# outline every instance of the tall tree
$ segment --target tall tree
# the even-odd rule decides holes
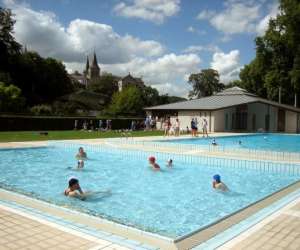
[[[225,88],[224,84],[220,83],[219,75],[218,71],[217,71],[213,69],[203,69],[200,73],[192,74],[189,77],[188,83],[193,86],[192,87],[193,89],[194,90],[190,91],[189,96],[190,98],[195,97],[199,98],[207,96],[213,95],[214,92],[218,92]]]
[[[278,100],[278,89],[282,88],[282,101],[289,104],[293,104],[294,98],[294,93],[298,93],[300,90],[300,45],[300,34],[299,30],[300,24],[300,0],[280,0],[279,13],[276,18],[270,20],[268,28],[266,32],[263,36],[256,38],[256,58],[240,72],[240,77],[245,88],[262,96],[274,100]]]
[[[117,115],[140,115],[144,113],[143,109],[144,105],[143,95],[142,91],[138,88],[134,86],[129,86],[124,89],[120,92],[116,92],[113,96],[111,105],[109,107],[108,111],[110,114]]]
[[[12,57],[19,54],[21,50],[21,45],[15,41],[13,34],[13,28],[15,21],[13,20],[13,16],[11,12],[11,10],[0,7],[0,61],[0,71],[6,71],[8,70],[11,58]]]
[[[111,74],[105,73],[107,74],[103,74],[99,79],[96,79],[93,81],[88,85],[88,89],[94,92],[99,93],[106,96],[106,103],[109,104],[114,93],[118,91],[118,86],[116,78]]]
[[[0,82],[0,111],[3,112],[19,112],[23,110],[25,102],[25,100],[21,95],[21,90],[17,87],[13,85],[7,85],[2,82]]]

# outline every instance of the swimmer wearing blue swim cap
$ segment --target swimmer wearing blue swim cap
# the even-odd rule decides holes
[[[217,174],[213,176],[213,182],[212,184],[213,188],[219,190],[224,191],[228,191],[228,187],[221,181],[221,176],[218,174]]]

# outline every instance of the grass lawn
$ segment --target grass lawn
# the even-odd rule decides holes
[[[10,132],[0,132],[0,142],[34,141],[51,140],[77,139],[86,139],[101,138],[105,138],[122,137],[122,133],[114,131],[100,132],[94,131],[96,132],[78,131],[48,131],[48,135],[41,135],[36,131],[14,131]],[[135,132],[130,132],[132,136],[136,137],[145,136],[156,136],[163,135],[163,131],[133,131]]]

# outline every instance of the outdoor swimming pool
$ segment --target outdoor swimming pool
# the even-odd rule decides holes
[[[74,156],[79,146],[74,144],[72,147],[53,146],[33,149],[14,149],[0,150],[1,164],[0,186],[21,193],[56,204],[85,212],[147,231],[174,238],[184,235],[216,221],[300,179],[299,166],[294,165],[284,166],[273,164],[260,165],[256,162],[225,160],[213,158],[186,158],[179,156],[173,157],[175,163],[173,169],[167,169],[164,164],[169,156],[162,153],[157,153],[158,162],[163,169],[162,173],[150,170],[147,161],[148,153],[107,149],[88,148],[88,160],[83,171],[68,170],[67,167],[75,167],[76,163]],[[84,201],[68,198],[62,194],[67,185],[67,181],[72,176],[76,176],[84,190],[111,190],[111,195],[95,197]],[[218,193],[211,188],[212,175],[219,174],[232,191],[228,193]]]
[[[203,138],[203,137],[187,139],[181,139],[167,140],[168,143],[192,144],[199,145],[211,145],[213,138],[215,138],[217,143],[220,147],[231,148],[249,149],[266,150],[276,151],[293,152],[300,152],[300,136],[298,135],[271,134],[255,134],[253,135],[231,136],[227,136]],[[240,146],[239,141],[242,141]],[[165,140],[160,142],[166,142]]]

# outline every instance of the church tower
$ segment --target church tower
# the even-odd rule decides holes
[[[100,77],[100,69],[98,65],[97,60],[96,53],[94,52],[93,60],[91,65],[88,70],[88,77],[91,81],[92,80],[96,79]]]
[[[87,77],[89,70],[89,59],[87,55],[86,67],[84,71],[83,70],[83,74],[86,78]]]

